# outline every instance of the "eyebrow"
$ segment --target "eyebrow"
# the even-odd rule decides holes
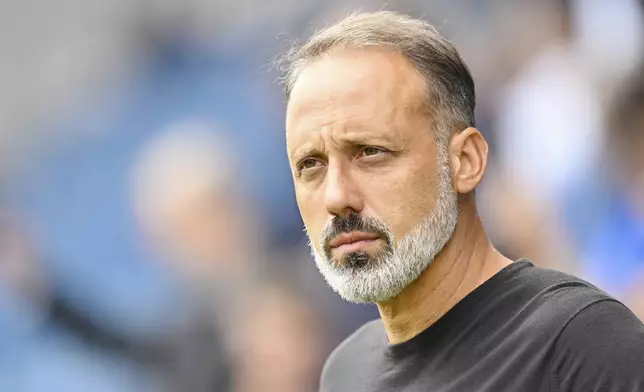
[[[385,134],[377,134],[365,133],[359,132],[361,133],[352,134],[342,137],[339,144],[344,145],[353,146],[366,145],[372,143],[382,142],[397,146],[403,141],[401,139]],[[290,157],[294,160],[298,160],[302,157],[318,157],[326,155],[321,149],[310,144],[305,144],[304,146],[296,148],[292,151]]]
[[[396,138],[384,133],[372,134],[374,133],[359,133],[354,135],[350,135],[344,139],[344,142],[350,144],[360,144],[367,143],[371,141],[375,142],[380,141],[390,143],[395,143],[400,141],[400,139]]]
[[[310,145],[305,145],[305,146],[297,148],[291,152],[291,158],[294,162],[292,163],[297,164],[297,160],[298,161],[304,157],[319,157],[325,154],[318,148]]]

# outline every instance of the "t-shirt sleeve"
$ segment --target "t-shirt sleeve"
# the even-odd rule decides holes
[[[337,372],[336,359],[338,348],[336,348],[331,354],[324,364],[321,375],[319,383],[319,392],[329,392],[334,390],[334,384],[338,377]]]
[[[554,391],[579,392],[644,392],[644,324],[625,306],[614,300],[605,300],[590,305],[578,313],[565,327],[558,338],[555,347],[555,354],[553,359]]]

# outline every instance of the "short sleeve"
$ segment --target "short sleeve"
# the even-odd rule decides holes
[[[644,325],[632,312],[619,302],[612,300],[604,300],[590,305],[578,313],[565,327],[556,341],[553,365],[555,391],[578,392],[644,392]]]

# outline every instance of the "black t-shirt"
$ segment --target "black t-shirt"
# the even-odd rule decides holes
[[[563,273],[538,268],[524,260],[511,264],[473,291],[430,327],[409,341],[393,345],[389,345],[381,320],[372,321],[357,331],[334,351],[325,365],[321,383],[321,392],[428,391],[436,392],[569,391],[589,392],[598,391],[644,391],[644,325],[623,305],[588,283]]]

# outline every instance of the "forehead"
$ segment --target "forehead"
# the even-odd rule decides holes
[[[407,115],[424,112],[425,100],[425,87],[424,80],[413,65],[400,53],[375,48],[356,50],[338,50],[325,55],[304,68],[292,89],[287,110],[287,133],[322,126],[321,122],[328,123],[345,120],[364,124],[366,122],[401,121]]]

